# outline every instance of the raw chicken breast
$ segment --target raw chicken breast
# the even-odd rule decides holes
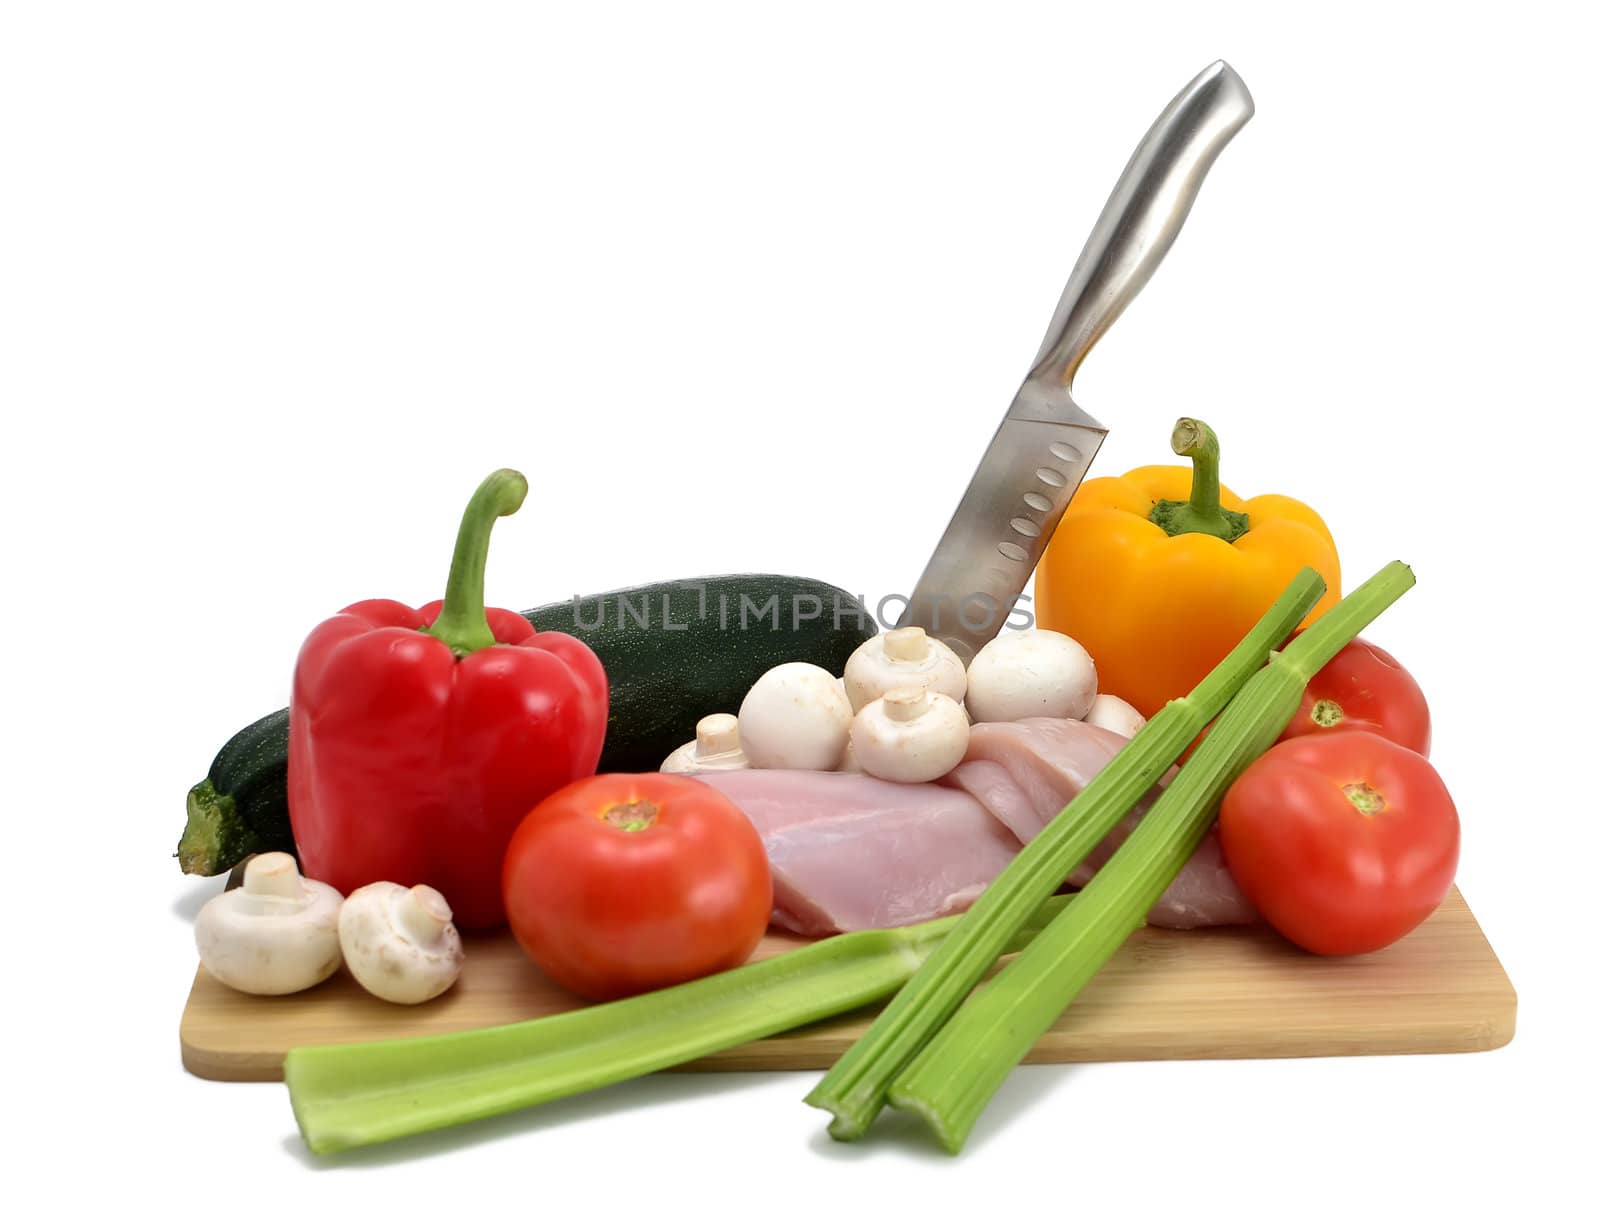
[[[966,760],[938,784],[897,784],[854,773],[758,770],[698,774],[697,778],[720,790],[751,819],[765,841],[774,879],[774,924],[808,935],[909,924],[966,909],[1020,849],[1107,764],[1127,740],[1109,731],[1076,720],[1040,719],[974,725]],[[1213,831],[1149,913],[1149,924],[1177,928],[1253,922],[1259,917],[1231,879]],[[1083,886],[1138,823],[1153,795],[1122,821],[1068,880]]]
[[[1033,718],[1010,722],[981,723],[973,726],[964,761],[943,782],[974,795],[1023,843],[1030,841],[1119,751],[1127,739],[1108,730],[1073,719]]]
[[[1006,723],[984,723],[973,726],[965,762],[945,778],[945,782],[972,794],[1026,843],[1118,752],[1127,739],[1082,721],[1040,718]],[[1149,913],[1146,922],[1160,927],[1187,928],[1256,922],[1260,916],[1232,880],[1213,829]],[[1093,876],[1131,832],[1155,797],[1150,795],[1117,825],[1069,878],[1069,884],[1082,887]]]
[[[959,791],[929,784],[898,784],[859,774],[766,770],[697,773],[697,778],[718,789],[754,822],[766,845],[774,882],[774,924],[811,936],[916,923],[966,909],[1021,848],[1016,838],[975,799]]]
[[[1260,915],[1235,884],[1223,856],[1217,834],[1213,827],[1146,917],[1147,923],[1159,927],[1185,929],[1258,922]],[[1069,884],[1084,886],[1128,836],[1147,808],[1141,805],[1108,834],[1086,860],[1069,876]]]
[[[1147,916],[1147,922],[1155,926],[1180,929],[1254,923],[1260,921],[1261,916],[1233,880],[1224,858],[1215,828],[1208,834]]]

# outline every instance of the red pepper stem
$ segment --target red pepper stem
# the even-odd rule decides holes
[[[477,489],[468,504],[459,529],[442,606],[434,623],[421,630],[447,644],[458,658],[496,643],[485,613],[484,596],[485,571],[490,536],[495,519],[515,513],[526,498],[528,486],[523,474],[507,468],[492,472]]]

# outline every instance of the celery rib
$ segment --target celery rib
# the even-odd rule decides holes
[[[828,1132],[836,1139],[851,1140],[862,1136],[885,1104],[890,1084],[915,1055],[926,1046],[999,957],[1007,939],[1135,805],[1322,597],[1326,584],[1308,567],[1295,577],[1275,603],[1226,658],[1186,697],[1171,702],[1148,722],[1077,797],[1026,846],[976,902],[956,928],[861,1037],[804,1099],[833,1116]]]
[[[852,933],[812,943],[776,957],[658,992],[510,1025],[446,1034],[346,1045],[295,1048],[286,1055],[284,1071],[294,1116],[310,1150],[325,1154],[464,1123],[591,1090],[668,1067],[869,1004],[896,991],[964,916],[957,915],[906,927]],[[1024,947],[1074,896],[1062,896],[1047,903],[1013,935],[1006,952]]]
[[[1308,682],[1333,656],[1415,583],[1409,568],[1395,561],[1333,608],[1244,685],[1180,773],[1122,845],[1066,911],[1054,920],[999,976],[971,997],[890,1084],[887,1101],[921,1116],[948,1152],[958,1152],[985,1106],[1012,1069],[1140,923],[1210,830],[1224,792],[1252,761],[1274,743],[1293,716]]]

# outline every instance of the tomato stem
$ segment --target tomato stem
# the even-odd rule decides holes
[[[654,824],[659,813],[659,808],[654,802],[636,802],[620,803],[607,808],[602,817],[605,822],[626,832],[634,833],[646,830]]]
[[[1380,813],[1386,808],[1386,802],[1380,792],[1364,781],[1345,785],[1342,791],[1351,804],[1364,816],[1372,816]]]
[[[1309,715],[1312,723],[1320,727],[1330,728],[1342,721],[1345,715],[1341,705],[1335,701],[1326,698],[1317,700],[1313,705]]]

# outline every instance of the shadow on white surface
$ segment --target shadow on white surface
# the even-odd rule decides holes
[[[888,1147],[930,1161],[954,1161],[978,1154],[993,1136],[1002,1136],[1013,1121],[1041,1101],[1055,1086],[1069,1082],[1071,1070],[1078,1065],[1058,1064],[1033,1064],[1015,1069],[985,1109],[958,1157],[945,1152],[930,1129],[917,1115],[887,1107],[880,1115],[866,1138],[854,1143],[834,1141],[823,1128],[811,1138],[810,1145],[815,1154],[830,1159],[867,1159],[873,1147]]]
[[[201,907],[212,898],[223,891],[227,881],[227,875],[223,874],[213,878],[197,879],[190,878],[188,888],[173,901],[172,910],[176,917],[187,923],[193,924]]]
[[[460,1150],[507,1137],[536,1134],[542,1129],[600,1118],[646,1112],[681,1101],[687,1110],[696,1100],[715,1101],[725,1096],[777,1085],[794,1074],[787,1072],[751,1072],[743,1073],[667,1073],[643,1077],[584,1094],[450,1128],[323,1156],[313,1155],[298,1133],[284,1137],[284,1151],[311,1169],[380,1167]],[[284,1112],[289,1117],[289,1102],[285,1091]]]

